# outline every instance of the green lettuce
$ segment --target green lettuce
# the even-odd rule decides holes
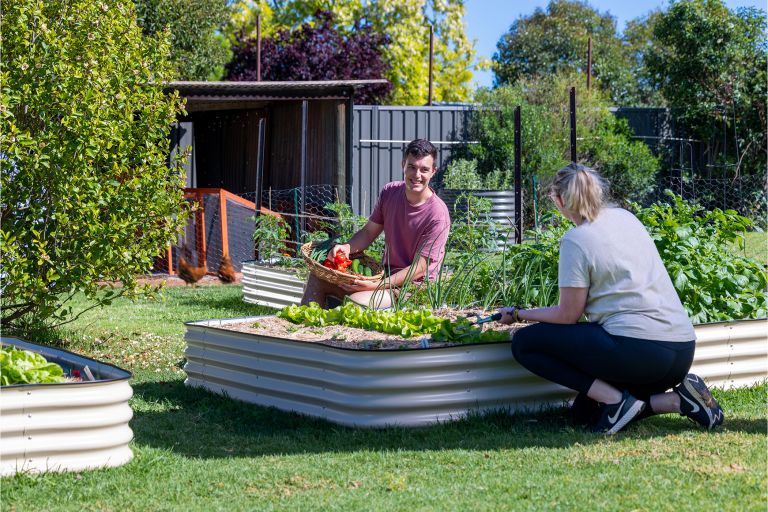
[[[63,369],[58,364],[49,362],[40,354],[10,346],[2,346],[0,353],[0,385],[27,384],[33,384],[63,382],[64,378]]]

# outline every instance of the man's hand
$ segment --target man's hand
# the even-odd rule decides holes
[[[332,247],[328,254],[328,259],[333,259],[336,255],[337,251],[343,252],[347,258],[349,258],[351,250],[350,244],[337,244]]]
[[[349,294],[364,291],[373,291],[380,287],[381,281],[361,280],[355,280],[351,283],[346,283],[337,285]]]

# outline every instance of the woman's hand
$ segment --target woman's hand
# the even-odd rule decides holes
[[[510,324],[522,322],[519,316],[520,307],[514,306],[512,307],[503,307],[498,310],[502,315],[501,320],[500,318],[499,323],[506,324]]]

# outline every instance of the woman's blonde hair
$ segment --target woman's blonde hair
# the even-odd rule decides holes
[[[580,164],[572,163],[558,171],[551,186],[551,192],[561,197],[566,208],[572,212],[576,213],[586,220],[591,222],[598,216],[607,192],[607,184],[597,171]]]

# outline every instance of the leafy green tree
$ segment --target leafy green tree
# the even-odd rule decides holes
[[[631,140],[629,129],[625,121],[617,119],[608,109],[610,103],[606,93],[596,88],[586,90],[585,77],[566,73],[561,73],[550,77],[533,79],[521,78],[514,85],[479,91],[478,99],[484,107],[478,111],[473,123],[472,138],[480,143],[469,147],[470,156],[478,159],[480,173],[484,176],[496,170],[512,171],[514,159],[514,134],[513,113],[516,106],[521,105],[521,150],[523,178],[530,184],[535,174],[539,186],[546,186],[556,171],[570,161],[570,137],[568,117],[569,87],[575,84],[577,92],[577,159],[598,168],[611,183],[611,192],[616,200],[641,200],[651,188],[659,163],[644,143]]]
[[[629,74],[633,79],[620,97],[622,106],[666,106],[665,101],[645,64],[645,55],[655,43],[654,30],[655,24],[661,18],[661,10],[655,10],[644,16],[627,22],[622,35],[624,53],[629,70]]]
[[[167,32],[145,38],[136,23],[133,2],[120,0],[17,0],[3,5],[2,27],[3,57],[0,61],[0,83],[4,84],[0,108],[0,185],[2,189],[0,239],[3,265],[2,274],[1,324],[4,328],[21,325],[31,319],[60,323],[72,317],[66,303],[75,293],[84,293],[95,305],[108,303],[114,296],[141,290],[136,275],[149,272],[156,256],[176,238],[186,219],[182,189],[184,180],[182,167],[168,163],[168,138],[172,121],[183,111],[177,94],[166,94],[161,86],[172,74],[166,57],[169,47]],[[121,281],[124,287],[114,289],[103,283]]]
[[[316,11],[330,11],[336,23],[336,29],[344,36],[355,30],[355,22],[368,22],[374,32],[388,36],[391,42],[383,48],[384,63],[390,68],[385,77],[394,85],[390,104],[413,105],[424,104],[428,98],[429,24],[434,26],[433,101],[467,101],[471,95],[472,68],[475,64],[474,42],[467,38],[463,21],[464,13],[464,0],[376,0],[372,1],[354,0],[240,0],[235,5],[236,19],[231,22],[230,32],[242,29],[249,36],[254,36],[255,24],[252,20],[257,13],[262,12],[262,33],[273,34],[282,29],[295,29],[307,22],[311,22]]]
[[[224,66],[230,58],[229,43],[220,31],[230,21],[230,10],[227,0],[135,0],[138,22],[146,34],[155,34],[169,28],[171,35],[171,60],[176,70],[175,79],[182,80],[217,80],[223,75]]]
[[[741,173],[764,173],[766,168],[766,97],[767,89],[766,60],[768,56],[765,12],[752,8],[732,12],[719,0],[687,0],[673,2],[669,9],[660,16],[654,26],[655,43],[647,52],[645,60],[652,77],[670,106],[676,109],[681,121],[688,127],[693,137],[710,142],[709,155],[721,154],[723,137],[732,139],[734,133],[738,140],[739,154],[727,154],[721,161],[708,163],[730,164]]]
[[[630,95],[634,80],[630,74],[628,62],[621,39],[617,32],[615,19],[609,13],[600,13],[585,2],[570,0],[551,0],[546,10],[538,8],[529,16],[524,16],[516,19],[497,44],[498,52],[493,56],[496,85],[515,84],[519,79],[550,75],[562,72],[577,72],[586,73],[588,54],[588,38],[592,37],[593,55],[592,74],[608,92],[616,104],[625,104],[624,99]]]

